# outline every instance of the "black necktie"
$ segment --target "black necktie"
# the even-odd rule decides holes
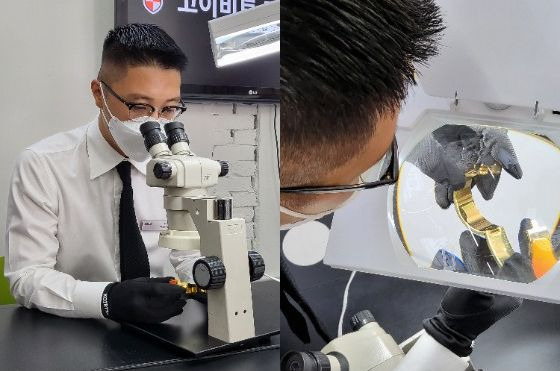
[[[119,226],[120,259],[121,277],[121,281],[141,277],[149,277],[150,273],[148,257],[147,252],[137,222],[134,208],[133,197],[133,190],[131,184],[131,164],[127,161],[123,161],[116,167],[122,181],[123,185],[120,202]]]

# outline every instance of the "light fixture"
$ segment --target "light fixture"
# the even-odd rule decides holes
[[[280,48],[280,0],[267,3],[256,7],[209,21],[210,36],[215,63],[218,68],[242,62],[263,56],[279,52]]]

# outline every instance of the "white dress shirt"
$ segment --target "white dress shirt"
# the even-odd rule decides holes
[[[35,307],[47,312],[67,317],[84,317],[103,318],[101,311],[101,295],[108,282],[120,281],[119,226],[119,206],[122,183],[115,166],[126,159],[112,148],[102,136],[96,120],[88,125],[49,137],[27,148],[19,157],[13,173],[8,203],[6,240],[7,250],[5,273],[10,282],[12,293],[19,303],[29,308]],[[169,259],[170,250],[158,246],[159,231],[167,219],[163,205],[163,189],[147,187],[145,176],[146,163],[132,162],[131,173],[135,211],[148,254],[151,276],[173,276],[175,273]],[[191,267],[199,252],[182,252],[182,258],[176,256],[173,264],[186,263]]]

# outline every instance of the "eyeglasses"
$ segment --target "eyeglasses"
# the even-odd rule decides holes
[[[109,85],[102,81],[100,81],[114,97],[127,106],[129,110],[129,119],[135,121],[142,118],[151,116],[156,110],[153,106],[149,104],[128,102],[116,93],[112,89]],[[181,101],[179,106],[166,106],[157,112],[160,117],[171,121],[175,119],[184,112],[187,108],[183,102]]]
[[[326,186],[302,186],[286,187],[280,188],[280,193],[293,193],[316,194],[331,193],[352,192],[367,189],[377,188],[381,186],[395,184],[398,179],[399,168],[398,151],[398,147],[396,137],[392,143],[390,155],[386,156],[384,161],[379,172],[371,170],[376,166],[371,168],[360,176],[361,183],[348,185]],[[381,173],[381,177],[377,175]]]

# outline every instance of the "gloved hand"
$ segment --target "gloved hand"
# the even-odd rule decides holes
[[[192,299],[197,301],[203,304],[207,304],[207,291],[197,290],[191,290],[194,288],[190,286],[193,285],[196,289],[196,284],[183,281],[180,279],[176,279],[174,278],[169,281],[170,284],[176,285],[184,290],[185,290],[186,299]]]
[[[521,221],[518,236],[518,240],[520,249],[520,253],[516,252],[504,262],[503,266],[499,268],[492,255],[484,238],[472,234],[468,231],[464,231],[460,237],[460,245],[462,258],[466,268],[469,273],[498,278],[515,282],[520,282],[527,283],[535,281],[536,277],[529,254],[529,240],[526,231],[532,227],[531,223],[531,219],[526,218]],[[560,256],[560,230],[558,227],[552,235],[551,241],[556,257]]]
[[[205,292],[196,292],[198,293],[191,294],[187,294],[187,298],[190,299],[196,300],[198,302],[206,305],[208,300],[207,293]]]
[[[507,135],[507,129],[478,126],[454,125],[444,125],[433,132],[419,143],[411,154],[409,160],[425,174],[435,181],[435,198],[438,205],[443,209],[447,209],[453,201],[453,192],[463,188],[466,183],[465,173],[476,165],[492,165],[496,163],[516,179],[521,179],[522,171],[512,145]],[[478,176],[473,179],[473,186],[476,185],[485,200],[491,199],[501,176],[489,174],[482,176]]]
[[[102,296],[102,312],[105,317],[118,322],[159,323],[182,313],[184,305],[186,304],[186,294],[184,289],[178,286],[169,284],[169,280],[173,277],[151,278],[143,277],[109,284],[105,289]]]
[[[522,299],[479,292],[456,288],[449,288],[444,296],[439,309],[437,315],[431,318],[424,320],[423,325],[426,332],[438,342],[460,357],[468,356],[472,351],[472,342],[482,333],[498,321],[512,312],[521,305]]]

